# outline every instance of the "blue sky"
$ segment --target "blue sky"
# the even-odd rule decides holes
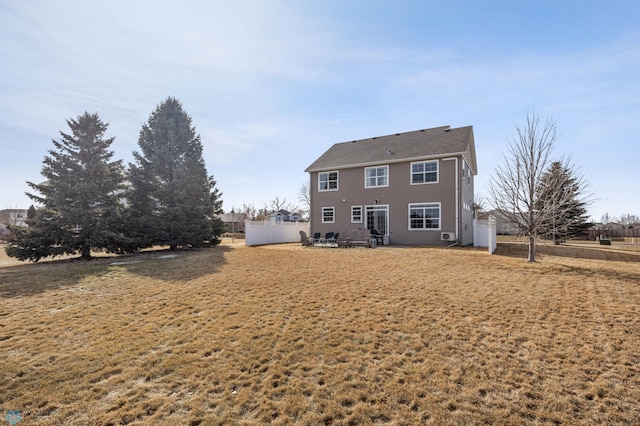
[[[515,129],[532,111],[556,117],[559,135],[554,156],[570,156],[599,198],[589,209],[594,218],[640,212],[640,1],[577,1],[375,1],[338,0],[170,1],[3,0],[0,4],[0,208],[28,208],[26,181],[40,181],[42,160],[61,131],[68,131],[65,119],[94,111],[110,124],[107,136],[115,136],[115,158],[131,162],[141,126],[158,103],[172,95],[181,101],[202,139],[207,170],[216,177],[226,211],[249,204],[261,207],[276,197],[298,205],[297,192],[308,176],[303,170],[334,143],[440,126],[474,126],[479,171],[475,192],[486,195],[488,181],[516,133]]]

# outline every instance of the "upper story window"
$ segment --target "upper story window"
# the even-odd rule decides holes
[[[318,191],[327,191],[338,190],[338,171],[332,171],[328,172],[320,172],[318,175]]]
[[[466,165],[467,175],[466,173],[467,184],[469,184],[471,183],[472,173],[469,165]],[[466,164],[466,161],[463,160],[464,164]]]
[[[466,179],[466,183],[469,184],[471,183],[471,177],[472,173],[470,167],[464,159],[462,161],[462,171],[463,183]]]
[[[411,184],[438,183],[438,160],[431,160],[429,161],[415,162],[411,163]]]
[[[380,187],[385,187],[389,185],[388,180],[388,166],[381,166],[371,167],[365,168],[365,188]]]

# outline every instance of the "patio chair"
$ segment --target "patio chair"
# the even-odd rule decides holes
[[[375,229],[371,229],[370,232],[371,238],[375,238],[376,240],[377,245],[383,245],[384,239],[384,235],[380,233]]]
[[[362,233],[362,237],[365,242],[365,247],[369,248],[374,247],[372,241],[371,231],[368,229],[363,229]],[[374,237],[373,240],[374,241],[376,241]]]
[[[317,232],[315,232],[312,238],[309,238],[309,244],[315,246],[315,244],[320,242],[321,238],[321,233]]]
[[[327,232],[323,241],[324,244],[333,244],[335,241],[334,237],[335,233],[333,232]]]
[[[300,241],[303,247],[304,246],[308,246],[312,245],[311,241],[307,236],[307,235],[303,230],[299,231],[300,235]]]
[[[351,245],[351,233],[348,231],[342,230],[337,234],[340,236],[336,237],[338,247],[350,247]]]

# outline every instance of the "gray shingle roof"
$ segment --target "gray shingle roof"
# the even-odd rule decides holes
[[[467,153],[466,158],[475,174],[477,170],[472,126],[451,129],[448,125],[436,128],[414,131],[335,144],[323,154],[304,171],[313,172],[377,164],[382,164],[440,157],[450,155]]]

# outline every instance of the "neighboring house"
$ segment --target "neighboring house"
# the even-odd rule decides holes
[[[286,210],[281,209],[277,212],[272,213],[267,217],[267,221],[279,223],[277,222],[297,222],[301,220],[301,216],[297,213],[292,213]]]
[[[342,232],[352,229],[365,228],[385,234],[384,243],[408,245],[446,245],[457,242],[463,245],[473,244],[474,177],[477,173],[473,126],[459,128],[441,127],[335,144],[304,171],[310,173],[311,203],[311,233]]]
[[[636,238],[640,237],[640,224],[622,224],[614,222],[607,223],[597,223],[595,224],[587,230],[589,238],[591,239],[612,238],[617,239],[632,238]]]
[[[9,235],[10,232],[8,228],[9,225],[18,226],[25,226],[26,224],[27,215],[28,211],[24,209],[5,209],[0,211],[0,238],[4,238],[5,236]]]

